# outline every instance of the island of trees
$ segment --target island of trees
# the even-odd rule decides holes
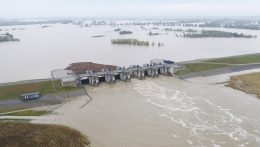
[[[120,31],[119,34],[121,35],[132,34],[132,32],[130,31]]]
[[[199,32],[190,30],[183,34],[184,39],[185,38],[211,38],[209,37],[216,38],[256,38],[257,36],[242,34],[244,33],[237,33],[221,31],[213,30],[207,30],[197,31]]]
[[[143,46],[149,46],[150,45],[149,41],[140,41],[136,39],[112,39],[111,42],[112,44],[127,45]]]
[[[161,35],[158,33],[148,32],[150,33],[147,35],[152,36]]]
[[[211,20],[207,22],[204,24],[200,24],[199,27],[216,27],[221,28],[219,27],[228,28],[242,29],[255,30],[260,30],[260,27],[259,22],[258,22],[255,20],[236,20],[230,19],[232,20],[228,19],[221,19],[219,20]]]
[[[106,35],[95,35],[91,37],[95,38],[106,37],[104,36]]]
[[[121,30],[121,28],[118,28],[113,30],[116,32],[120,32]]]
[[[10,33],[6,33],[4,34],[0,34],[0,42],[11,42],[20,41],[20,39],[16,38],[11,34]]]
[[[155,43],[155,42],[150,43],[149,41],[140,41],[137,39],[112,39],[111,42],[112,44],[121,45],[126,45],[141,46],[150,46],[150,45],[154,47],[155,46],[161,47],[165,45],[164,44],[160,42]]]

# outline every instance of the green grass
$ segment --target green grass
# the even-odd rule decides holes
[[[24,123],[4,122],[0,122],[0,146],[3,147],[42,147],[46,146],[53,147],[85,147],[90,145],[88,138],[83,135],[79,132],[71,128],[65,126],[55,125],[32,124],[28,123]]]
[[[260,63],[260,53],[256,54],[243,55],[239,56],[234,56],[222,58],[212,59],[206,61],[210,62],[219,63],[236,64],[245,64],[256,63]]]
[[[23,111],[11,113],[3,115],[1,116],[39,116],[44,115],[50,113],[49,111],[44,110],[40,111],[30,110],[25,110],[27,111]]]
[[[15,99],[19,97],[20,97],[21,94],[26,93],[39,92],[44,95],[45,94],[50,94],[54,92],[52,87],[52,82],[50,81],[45,81],[43,82],[34,83],[20,84],[14,84],[5,86],[1,86],[0,89],[0,100]],[[59,92],[66,91],[66,89],[62,87],[60,81],[54,81],[54,84],[56,88],[56,90],[55,92]],[[77,88],[71,88],[68,90],[73,90]]]
[[[0,113],[11,112],[12,111],[16,111],[21,110],[26,108],[18,107],[10,107],[4,106],[6,107],[0,107]]]
[[[229,67],[229,65],[218,64],[214,64],[200,63],[193,63],[191,64],[187,64],[185,65],[185,69],[177,72],[177,73],[175,74],[180,75],[191,73],[205,71],[215,69],[227,67]]]
[[[227,67],[232,66],[233,65],[225,65],[228,64],[245,64],[256,63],[260,63],[260,54],[248,54],[250,55],[233,56],[229,57],[219,58],[212,59],[202,60],[202,62],[207,62],[205,63],[191,63],[185,64],[185,69],[180,71],[175,74],[179,75],[182,75],[192,73],[205,71],[210,70]],[[209,64],[211,63],[218,63],[220,64]],[[209,61],[210,63],[208,63]],[[224,64],[221,64],[222,63]]]

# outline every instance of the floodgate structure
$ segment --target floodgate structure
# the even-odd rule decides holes
[[[77,87],[83,85],[87,85],[98,86],[100,82],[112,83],[116,83],[116,80],[126,81],[130,81],[132,77],[133,78],[136,78],[140,80],[144,80],[147,77],[151,77],[155,78],[159,76],[161,74],[163,75],[174,76],[177,71],[182,70],[182,67],[180,66],[176,63],[169,60],[155,59],[150,61],[150,64],[145,64],[142,66],[137,65],[133,65],[127,68],[123,67],[115,67],[115,69],[108,68],[105,64],[103,69],[102,67],[99,71],[91,69],[89,65],[86,65],[85,71],[84,73],[76,71],[64,69],[53,70],[51,73],[53,80],[60,80],[63,87]],[[85,64],[95,64],[90,62],[88,63]],[[99,65],[101,64],[97,64],[95,65]],[[79,73],[81,74],[76,74]]]

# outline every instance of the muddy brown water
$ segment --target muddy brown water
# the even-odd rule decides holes
[[[129,83],[119,82],[114,85],[103,84],[96,88],[87,87],[89,94],[93,97],[93,101],[81,110],[80,106],[87,100],[87,97],[80,97],[69,102],[56,110],[56,114],[48,116],[40,120],[35,120],[34,123],[54,123],[67,125],[77,129],[89,137],[93,146],[100,147],[148,147],[199,146],[226,147],[245,146],[256,147],[260,146],[260,101],[255,97],[226,87],[220,84],[217,85],[204,83],[183,81],[175,78],[161,76],[160,78],[154,79],[146,79],[145,81],[133,80]]]

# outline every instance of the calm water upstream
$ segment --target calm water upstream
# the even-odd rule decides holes
[[[79,26],[71,25],[51,25],[54,27],[45,28],[41,28],[40,25],[33,25],[31,26],[20,26],[27,28],[24,30],[12,30],[13,27],[0,27],[3,31],[1,33],[6,33],[5,29],[9,29],[9,32],[15,35],[15,37],[20,38],[22,42],[0,43],[0,60],[1,74],[0,83],[22,80],[45,78],[50,78],[50,71],[54,69],[64,68],[69,64],[73,62],[80,62],[89,61],[101,63],[112,64],[122,66],[128,66],[134,64],[140,64],[147,63],[154,58],[164,58],[179,61],[201,58],[208,58],[251,53],[260,52],[260,31],[237,30],[227,29],[223,29],[226,30],[236,32],[242,32],[248,34],[258,35],[258,39],[236,39],[232,38],[228,39],[216,39],[212,38],[204,39],[194,39],[176,38],[175,34],[172,32],[167,33],[159,30],[151,30],[155,32],[157,31],[163,35],[155,36],[149,36],[147,35],[149,31],[143,31],[139,26],[126,27],[122,27],[123,29],[133,31],[132,35],[119,36],[118,32],[114,32],[115,27],[106,26],[102,26],[86,28],[80,28]],[[110,40],[119,38],[136,38],[140,40],[146,40],[157,43],[160,42],[164,43],[164,47],[140,47],[111,45]],[[105,37],[99,38],[93,38],[94,35],[106,35]]]

